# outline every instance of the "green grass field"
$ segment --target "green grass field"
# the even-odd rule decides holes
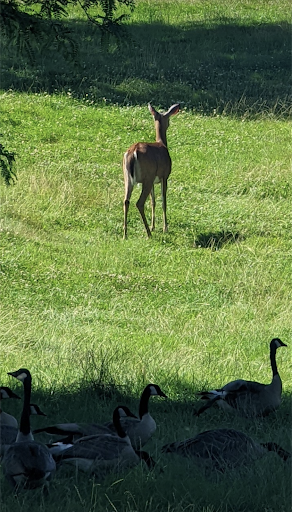
[[[156,382],[168,396],[168,400],[151,398],[150,407],[158,426],[155,436],[146,448],[158,463],[155,471],[148,474],[139,467],[125,475],[110,475],[104,482],[63,468],[51,484],[49,496],[43,496],[41,491],[21,493],[16,497],[0,475],[1,512],[21,511],[92,512],[288,512],[291,507],[291,466],[270,455],[245,471],[208,477],[187,461],[160,454],[161,445],[212,428],[228,426],[243,430],[259,441],[273,440],[291,450],[291,363],[292,225],[291,200],[291,6],[289,0],[251,1],[139,1],[128,23],[132,44],[119,50],[113,44],[107,53],[100,48],[98,36],[76,10],[65,23],[73,26],[80,47],[80,63],[74,67],[55,52],[39,55],[33,66],[16,56],[12,48],[3,55],[1,66],[0,142],[16,155],[18,182],[9,188],[0,182],[1,223],[0,228],[0,341],[1,383],[22,392],[5,373],[23,367],[29,368],[33,377],[33,399],[48,415],[47,419],[33,418],[33,427],[68,421],[107,421],[117,403],[124,403],[137,411],[139,396],[146,383]],[[160,196],[157,189],[156,230],[149,241],[135,205],[140,189],[134,189],[129,212],[128,241],[123,240],[123,195],[122,156],[127,147],[138,140],[154,141],[154,124],[147,107],[148,100],[158,109],[167,109],[172,103],[181,102],[181,112],[170,120],[168,144],[173,164],[168,190],[169,234],[163,234]],[[278,351],[277,361],[283,384],[283,402],[279,410],[263,420],[252,421],[224,414],[216,409],[194,418],[195,392],[208,387],[213,388],[240,377],[270,383],[269,341],[278,336],[289,346]],[[5,411],[20,415],[21,405],[5,402]]]

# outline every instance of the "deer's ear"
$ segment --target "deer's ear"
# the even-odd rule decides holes
[[[151,114],[155,117],[155,115],[159,114],[158,113],[155,109],[154,106],[153,108],[149,102],[148,107],[148,108]]]
[[[171,116],[177,114],[180,108],[180,104],[175,104],[171,106],[165,115]]]

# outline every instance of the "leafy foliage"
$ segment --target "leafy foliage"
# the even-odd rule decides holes
[[[80,6],[86,15],[88,20],[99,27],[101,34],[101,43],[103,46],[107,46],[111,37],[115,38],[116,42],[120,45],[122,40],[127,41],[129,36],[122,25],[122,22],[129,16],[124,13],[116,17],[115,18],[115,13],[119,4],[123,4],[133,11],[134,7],[134,0],[112,0],[100,0],[97,2],[94,0],[77,0],[78,5]],[[91,8],[97,3],[99,3],[105,15],[95,15],[94,18],[91,14]]]
[[[52,46],[63,53],[66,58],[70,57],[76,61],[78,47],[69,28],[65,27],[63,21],[67,17],[69,8],[72,4],[81,7],[87,17],[88,21],[95,24],[101,31],[101,42],[107,42],[110,36],[114,36],[119,40],[126,35],[121,23],[128,16],[124,14],[114,17],[119,6],[126,6],[131,12],[134,8],[134,0],[18,0],[3,0],[1,4],[0,17],[0,27],[2,35],[2,44],[15,44],[19,53],[28,57],[31,62],[35,60],[36,51]],[[100,7],[102,14],[92,15],[91,10],[95,7]]]
[[[0,163],[1,175],[4,179],[4,180],[7,186],[8,185],[14,184],[17,178],[16,174],[13,170],[13,168],[15,160],[15,154],[14,152],[10,152],[4,148],[4,147],[1,143],[0,146]]]

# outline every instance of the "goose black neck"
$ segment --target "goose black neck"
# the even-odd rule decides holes
[[[113,415],[113,423],[117,433],[120,438],[125,438],[127,435],[124,430],[121,424],[120,418],[119,407],[118,407],[114,410]]]
[[[270,349],[270,359],[272,371],[273,376],[274,378],[277,374],[278,376],[278,371],[276,361],[276,347],[274,343],[272,343]]]
[[[31,376],[29,375],[28,374],[23,383],[24,391],[24,399],[23,408],[20,421],[20,427],[19,429],[21,433],[25,435],[29,435],[30,431],[30,410],[31,388]]]
[[[141,396],[139,406],[139,415],[140,419],[146,414],[148,413],[148,406],[150,395],[150,391],[148,385],[144,390]]]

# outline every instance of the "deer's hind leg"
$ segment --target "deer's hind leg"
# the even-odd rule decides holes
[[[129,163],[127,159],[127,152],[124,156],[123,164],[124,180],[125,187],[124,208],[124,224],[123,228],[124,234],[124,239],[128,238],[127,237],[127,219],[130,202],[130,200],[132,193],[134,185],[133,178],[131,174]]]
[[[152,190],[153,186],[151,183],[151,185],[143,183],[142,186],[142,191],[136,205],[139,211],[143,221],[147,234],[147,235],[150,239],[151,235],[151,232],[145,215],[144,208],[146,200],[150,193],[152,194]],[[153,216],[152,218],[152,225],[153,223]],[[153,207],[153,202],[152,204],[152,209]],[[151,198],[152,200],[152,196],[151,194]]]

